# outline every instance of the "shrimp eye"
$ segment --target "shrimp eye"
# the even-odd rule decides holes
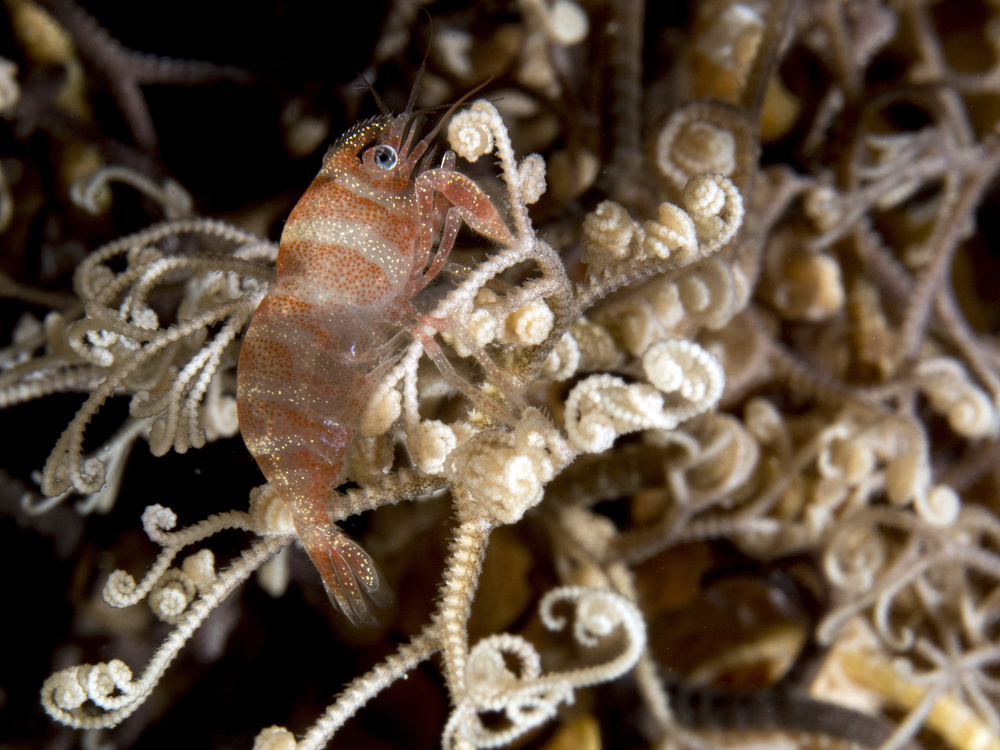
[[[384,170],[391,170],[398,164],[398,158],[395,149],[387,145],[379,145],[374,150],[374,162],[377,167]]]

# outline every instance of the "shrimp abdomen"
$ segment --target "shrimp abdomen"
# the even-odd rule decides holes
[[[279,283],[261,302],[243,345],[238,370],[238,416],[244,439],[268,481],[277,489],[291,515],[299,539],[321,576],[330,599],[353,621],[372,621],[370,600],[380,589],[379,577],[369,556],[332,523],[326,508],[344,477],[344,455],[354,438],[361,414],[373,387],[374,373],[351,358],[356,340],[371,344],[373,332],[349,309],[305,303]]]

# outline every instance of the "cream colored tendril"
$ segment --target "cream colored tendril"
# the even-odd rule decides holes
[[[609,449],[616,438],[630,432],[649,429],[673,430],[680,423],[713,407],[721,396],[725,382],[725,375],[720,364],[697,344],[684,340],[669,340],[655,345],[644,355],[643,366],[652,385],[638,383],[627,385],[622,379],[608,375],[593,375],[577,384],[567,397],[565,416],[567,434],[572,445],[585,452],[598,452]]]
[[[686,265],[697,259],[699,250],[695,224],[690,215],[678,206],[670,203],[664,203],[659,206],[657,220],[644,222],[643,247],[648,254],[665,260],[669,259],[678,266]]]
[[[149,424],[147,420],[128,419],[110,439],[82,461],[84,466],[97,466],[91,461],[98,461],[104,468],[105,482],[98,491],[82,497],[73,507],[80,515],[88,515],[95,512],[99,514],[108,512],[115,504],[130,454],[137,440],[148,435]],[[27,497],[21,506],[32,515],[46,512],[75,494],[75,488],[70,488],[65,491],[36,503],[30,502]],[[36,481],[40,482],[41,476],[35,472]]]
[[[742,225],[744,210],[743,198],[731,180],[723,175],[701,174],[691,178],[684,187],[683,194],[684,207],[693,219],[702,254],[711,254],[728,244]]]
[[[541,0],[521,0],[521,5],[525,12],[535,20],[547,36],[553,41],[564,46],[574,45],[584,40],[589,30],[589,21],[585,11],[576,3],[566,0],[557,0],[553,4],[546,3]]]
[[[465,443],[450,453],[445,469],[446,476],[465,494],[469,494],[468,513],[494,525],[516,523],[529,508],[540,502],[544,485],[554,477],[556,472],[570,460],[573,454],[550,422],[537,410],[528,410],[513,432],[504,434],[484,433]]]
[[[266,485],[251,492],[251,512],[233,511],[212,516],[181,531],[171,532],[176,523],[176,515],[168,508],[158,505],[149,506],[143,513],[143,527],[149,538],[164,547],[154,564],[139,585],[125,570],[116,570],[109,577],[103,590],[103,597],[109,605],[120,608],[131,606],[145,598],[170,567],[174,559],[181,550],[227,529],[239,529],[254,532],[262,536],[288,536],[295,533],[287,512],[275,493]]]
[[[457,437],[454,429],[448,425],[438,420],[430,420],[420,423],[414,432],[409,436],[408,446],[415,463],[421,471],[430,474],[440,473],[443,469],[445,461],[455,449],[457,445]]]
[[[733,3],[727,5],[724,11],[718,14],[709,29],[697,39],[697,49],[719,67],[724,69],[740,71],[744,73],[748,71],[764,31],[764,19],[751,5],[742,3]]]
[[[786,247],[786,242],[776,242],[769,266],[773,273],[769,275],[768,293],[774,304],[788,320],[818,321],[831,318],[843,309],[846,297],[840,264],[835,258],[824,253],[803,252],[793,249],[797,240],[788,237],[791,247]]]
[[[927,397],[933,409],[946,416],[950,427],[959,435],[972,439],[996,435],[1000,427],[996,406],[984,391],[971,383],[967,370],[954,360],[943,357],[923,360],[917,365],[914,375],[921,390]]]
[[[383,379],[377,386],[362,415],[360,426],[360,434],[367,437],[372,437],[385,433],[399,417],[402,412],[402,394],[389,379]]]
[[[518,177],[522,186],[524,202],[530,205],[536,203],[546,191],[546,168],[544,159],[538,154],[530,154],[524,157],[518,166]]]
[[[181,569],[170,569],[169,564],[180,549],[227,528],[253,528],[255,513],[233,512],[212,517],[193,527],[177,532],[170,532],[177,520],[172,511],[161,506],[150,506],[143,515],[143,525],[149,537],[165,547],[156,563],[140,585],[122,571],[112,574],[105,588],[105,599],[114,606],[130,606],[152,591],[157,594],[151,603],[158,617],[176,624],[174,629],[157,651],[138,680],[134,680],[128,666],[118,659],[95,665],[82,665],[60,670],[47,679],[41,690],[43,708],[54,720],[76,729],[110,728],[120,723],[143,704],[179,651],[212,610],[254,571],[295,538],[291,533],[274,533],[256,541],[228,568],[216,574],[213,563],[204,551],[188,558]],[[102,711],[98,715],[84,707],[88,701]]]
[[[47,495],[58,495],[71,488],[88,496],[100,491],[108,476],[99,456],[81,456],[85,426],[114,392],[132,393],[131,414],[143,419],[154,417],[147,425],[152,450],[159,455],[173,447],[179,453],[236,430],[235,407],[232,396],[224,393],[217,377],[231,345],[263,294],[271,272],[255,263],[235,257],[167,256],[149,244],[178,234],[193,233],[244,244],[235,248],[234,254],[270,255],[274,247],[225,223],[199,219],[167,221],[99,248],[80,264],[74,277],[75,290],[85,301],[87,317],[67,324],[58,316],[45,325],[68,344],[67,360],[72,362],[80,357],[108,370],[59,440],[42,473],[42,488]],[[188,275],[174,325],[159,329],[159,318],[146,301],[159,285],[173,283],[181,273]],[[208,342],[193,352],[182,344],[204,337],[206,330],[221,322],[221,327]],[[117,274],[107,264],[124,256],[127,266]],[[154,387],[159,391],[155,399],[148,394]]]
[[[483,432],[462,444],[451,453],[445,465],[445,473],[451,482],[459,520],[446,566],[445,580],[435,622],[440,630],[446,680],[454,695],[458,695],[464,685],[467,659],[467,624],[490,532],[497,526],[518,522],[528,510],[541,501],[544,485],[573,458],[573,452],[546,418],[537,410],[529,410],[511,433]]]
[[[460,156],[468,161],[473,162],[477,161],[479,157],[492,152],[495,144],[492,128],[489,121],[489,112],[483,100],[476,101],[467,109],[456,113],[449,122],[447,130],[447,138],[452,149]]]
[[[646,626],[641,614],[627,598],[612,591],[577,587],[562,587],[548,591],[538,606],[543,624],[551,631],[561,630],[567,626],[566,618],[554,614],[553,609],[558,602],[567,601],[575,604],[573,634],[579,644],[593,648],[620,629],[626,638],[626,645],[618,656],[605,664],[563,672],[542,674],[539,654],[532,645],[519,636],[504,634],[483,638],[469,651],[463,682],[455,694],[455,706],[444,730],[442,744],[446,748],[491,748],[505,745],[555,717],[559,704],[572,702],[574,691],[579,688],[616,679],[636,664],[646,644]],[[500,728],[487,727],[480,716],[486,713],[500,713],[508,726]],[[517,665],[514,671],[507,665],[510,657]]]
[[[571,332],[567,332],[554,347],[541,371],[544,376],[556,381],[567,380],[575,374],[581,361],[581,354],[579,344]]]
[[[494,105],[485,100],[477,100],[467,109],[454,115],[448,127],[448,138],[450,146],[462,157],[473,161],[495,149],[500,160],[510,197],[512,215],[519,238],[526,238],[535,236],[527,215],[526,204],[531,197],[536,200],[544,188],[538,181],[538,160],[531,156],[527,166],[519,167],[515,159],[508,132],[502,118]],[[530,183],[526,191],[524,182],[527,177]]]
[[[286,743],[291,739],[294,750],[322,750],[337,730],[373,697],[399,679],[421,662],[426,660],[440,648],[437,634],[433,627],[428,627],[409,643],[401,646],[396,652],[366,674],[352,680],[344,689],[338,698],[307,732],[301,741],[296,745],[290,732],[280,727],[273,727],[262,731],[255,741],[254,750],[276,750],[285,746],[269,744],[275,740]]]
[[[14,106],[18,101],[20,97],[20,87],[17,80],[18,68],[17,64],[5,57],[0,57],[0,112],[7,110]]]
[[[690,178],[702,173],[711,173],[732,177],[737,167],[737,141],[732,131],[713,121],[711,108],[701,103],[695,103],[672,112],[658,132],[655,143],[655,165],[674,188],[681,190]]]
[[[989,648],[954,659],[953,669],[948,669],[948,656],[922,638],[916,646],[937,669],[922,673],[914,670],[911,662],[901,658],[890,660],[874,649],[844,650],[837,663],[854,683],[883,697],[892,705],[908,710],[908,714],[881,748],[894,750],[905,747],[923,724],[935,731],[952,747],[961,750],[997,750],[1000,746],[997,731],[998,718],[995,709],[981,692],[980,713],[974,710],[956,694],[955,688],[963,683],[974,688],[974,675],[980,663],[997,662],[1000,654],[996,648]]]
[[[583,243],[590,274],[599,274],[625,260],[633,251],[630,246],[634,237],[643,231],[631,217],[623,206],[612,201],[604,201],[584,217],[583,225]]]
[[[145,359],[137,356],[129,359],[115,369],[94,391],[60,439],[49,458],[43,471],[43,490],[49,495],[61,493],[71,485],[82,494],[91,494],[100,490],[105,481],[105,466],[97,459],[90,459],[85,465],[80,450],[86,423],[123,380],[134,373]],[[249,316],[254,300],[238,300],[222,306],[189,322],[172,328],[170,334],[159,337],[144,348],[143,353],[147,357],[164,350],[175,340],[190,335],[231,315]],[[233,327],[229,327],[228,336],[233,335]]]
[[[171,178],[166,178],[162,185],[158,185],[146,176],[126,167],[118,166],[109,166],[101,168],[91,175],[74,182],[70,189],[70,196],[74,203],[94,215],[100,214],[107,210],[111,203],[110,182],[119,182],[129,185],[161,205],[167,219],[179,219],[191,215],[193,207],[192,197],[181,185]]]

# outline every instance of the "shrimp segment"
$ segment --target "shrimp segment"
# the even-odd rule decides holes
[[[439,168],[418,169],[428,141],[412,142],[410,106],[405,114],[364,121],[347,132],[328,152],[320,172],[289,216],[279,244],[276,281],[257,309],[244,340],[238,367],[237,409],[242,436],[268,481],[275,487],[290,512],[299,539],[320,574],[330,600],[353,621],[374,621],[372,604],[384,592],[375,565],[365,551],[330,521],[327,508],[338,501],[337,487],[344,481],[344,455],[357,433],[363,411],[379,379],[391,364],[400,322],[414,317],[411,298],[443,268],[462,220],[484,236],[508,245],[514,240],[495,207],[473,180],[453,170],[454,154],[447,152]]]

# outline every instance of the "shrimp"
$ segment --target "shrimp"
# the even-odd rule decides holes
[[[327,151],[321,170],[289,216],[280,240],[275,283],[260,303],[245,336],[238,365],[237,410],[242,437],[267,480],[275,487],[291,514],[298,539],[319,572],[329,598],[353,623],[374,621],[372,604],[381,598],[379,574],[369,555],[330,520],[327,508],[338,501],[337,487],[344,482],[344,455],[359,429],[362,413],[379,380],[395,360],[399,331],[407,328],[420,337],[413,322],[431,320],[417,314],[410,299],[443,269],[462,222],[498,244],[511,245],[514,240],[494,204],[472,179],[455,170],[455,153],[447,151],[439,167],[426,168],[427,147],[460,100],[425,138],[414,143],[413,97],[402,115],[385,114],[354,125]],[[427,349],[437,346],[426,334],[420,339]]]

